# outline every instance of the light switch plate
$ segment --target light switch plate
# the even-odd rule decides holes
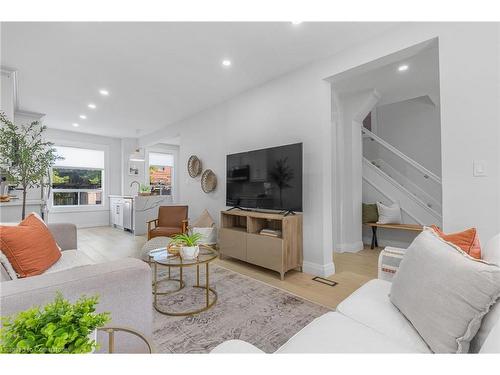
[[[473,165],[473,176],[476,177],[483,177],[487,176],[486,160],[474,160]]]

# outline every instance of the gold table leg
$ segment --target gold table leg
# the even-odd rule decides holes
[[[207,309],[209,306],[209,289],[209,263],[206,263],[206,286],[206,303]]]
[[[199,275],[200,277],[199,270],[199,265],[197,265],[196,268],[196,286],[199,286]]]

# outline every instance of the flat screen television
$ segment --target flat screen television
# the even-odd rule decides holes
[[[227,155],[226,168],[226,205],[234,207],[302,212],[302,143],[288,145]]]

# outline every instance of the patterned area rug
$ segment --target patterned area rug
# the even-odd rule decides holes
[[[160,353],[208,353],[217,345],[227,340],[238,339],[251,343],[267,353],[272,353],[285,343],[292,336],[314,319],[329,311],[329,309],[237,273],[215,265],[210,265],[210,285],[218,294],[218,300],[212,308],[195,316],[173,317],[161,314],[154,310],[154,332],[153,337],[156,351]],[[183,290],[164,299],[160,296],[160,307],[174,310],[203,306],[204,290],[189,287],[195,282],[195,267],[184,269],[184,279],[187,285]],[[164,283],[161,290],[175,289],[179,284]],[[200,283],[203,284],[205,279],[204,267],[200,267]],[[172,272],[172,277],[176,277],[177,273]]]

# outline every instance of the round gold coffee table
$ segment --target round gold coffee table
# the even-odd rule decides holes
[[[156,310],[163,314],[173,316],[184,316],[193,315],[207,310],[213,306],[217,300],[217,293],[209,284],[209,263],[216,259],[219,254],[214,250],[205,246],[200,246],[199,256],[194,259],[184,259],[178,255],[174,256],[168,256],[166,251],[152,254],[151,259],[154,269],[153,296],[154,296],[153,305]],[[183,269],[189,267],[196,267],[196,284],[191,288],[205,289],[205,305],[199,308],[191,310],[178,312],[168,311],[161,308],[158,303],[159,298],[167,299],[180,290],[170,293],[164,293],[158,292],[158,284],[163,281],[174,281],[168,278],[161,280],[158,279],[158,265],[170,268],[175,267],[179,268],[179,280],[174,280],[179,282],[181,289],[184,285],[183,276]],[[205,285],[200,285],[200,266],[205,265]],[[212,293],[212,298],[209,297]]]

